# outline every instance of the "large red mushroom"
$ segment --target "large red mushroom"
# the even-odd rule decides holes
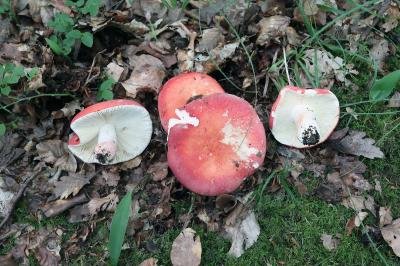
[[[266,150],[266,139],[264,127],[253,107],[246,100],[230,94],[218,93],[198,99],[187,104],[180,111],[187,120],[196,123],[180,123],[176,121],[170,129],[168,144],[168,160],[169,166],[176,177],[186,188],[198,194],[212,196],[232,192],[237,189],[245,178],[254,173],[255,169],[262,165]]]
[[[158,107],[160,119],[164,130],[168,131],[168,124],[171,118],[179,118],[178,109],[182,107],[192,100],[204,96],[216,93],[223,93],[224,91],[217,81],[208,75],[203,73],[192,72],[180,74],[168,80],[163,86],[158,97]]]

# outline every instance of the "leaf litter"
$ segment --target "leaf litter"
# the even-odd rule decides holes
[[[157,122],[156,96],[166,78],[180,71],[197,70],[221,77],[216,73],[221,69],[229,75],[219,79],[230,92],[251,99],[231,84],[248,91],[253,80],[245,49],[249,50],[257,74],[256,83],[262,82],[269,67],[276,59],[283,43],[288,45],[288,52],[308,37],[301,28],[304,19],[297,8],[287,9],[286,4],[241,1],[236,5],[228,5],[223,1],[204,3],[191,0],[186,12],[169,10],[159,1],[134,1],[131,8],[129,1],[122,2],[94,18],[80,20],[78,25],[93,29],[97,45],[90,51],[78,46],[72,58],[73,64],[66,63],[41,44],[36,37],[49,37],[48,21],[60,10],[72,16],[74,11],[60,1],[27,4],[21,0],[16,7],[16,16],[27,16],[36,22],[35,27],[22,25],[19,33],[7,20],[0,34],[0,61],[11,61],[28,69],[37,66],[40,74],[30,81],[23,81],[32,93],[72,93],[75,97],[61,98],[40,97],[29,102],[16,103],[11,113],[3,117],[10,122],[19,114],[27,119],[15,133],[1,138],[0,153],[0,169],[18,185],[19,176],[33,168],[45,166],[49,171],[35,179],[27,190],[26,197],[29,206],[36,206],[29,212],[43,219],[67,212],[69,223],[87,221],[69,241],[61,246],[61,242],[34,244],[29,243],[29,239],[43,239],[46,234],[51,235],[61,228],[47,228],[43,232],[31,227],[29,232],[20,229],[22,236],[6,260],[27,261],[26,253],[33,253],[41,265],[55,265],[61,262],[60,249],[65,258],[78,254],[80,247],[92,234],[98,220],[107,219],[126,188],[139,192],[132,204],[132,217],[127,231],[140,249],[148,248],[148,239],[159,236],[171,228],[184,228],[192,223],[227,236],[231,242],[229,253],[237,258],[256,242],[263,229],[257,222],[257,213],[251,210],[251,204],[243,204],[241,194],[253,191],[256,185],[261,183],[260,173],[266,174],[275,169],[291,168],[286,179],[297,188],[302,197],[315,196],[330,203],[341,204],[355,210],[355,215],[349,221],[356,231],[368,214],[379,215],[379,230],[398,257],[398,222],[391,217],[389,208],[379,207],[371,195],[373,187],[368,179],[363,176],[368,168],[358,156],[374,159],[384,157],[383,153],[365,133],[346,129],[328,142],[307,152],[278,145],[276,154],[272,147],[268,158],[272,163],[245,183],[243,191],[209,200],[196,197],[189,212],[179,215],[175,213],[174,204],[189,201],[189,193],[181,187],[168,170],[165,159],[165,135]],[[65,146],[68,140],[68,122],[75,113],[96,101],[97,88],[105,75],[111,76],[117,83],[113,89],[116,98],[133,97],[150,110],[154,126],[154,140],[141,156],[116,166],[89,166],[74,158]],[[341,40],[346,40],[345,48],[357,53],[357,42],[366,41],[379,72],[384,73],[387,60],[394,50],[392,44],[380,36],[368,37],[368,28],[377,27],[386,32],[391,32],[398,24],[398,5],[389,5],[379,19],[374,13],[367,17],[353,16],[337,20],[329,33]],[[351,79],[358,75],[356,66],[345,63],[344,56],[318,48],[304,50],[305,68],[313,75],[318,68],[320,86],[330,87],[338,81],[357,90]],[[174,266],[189,258],[188,265],[198,265],[201,261],[201,243],[197,235],[186,227],[174,242],[171,260]],[[333,1],[304,1],[305,14],[319,25],[326,25],[335,15],[326,8],[349,10],[345,3]],[[340,237],[323,234],[322,240],[326,249],[333,250],[338,246]],[[320,178],[319,185],[311,191],[304,185],[307,180],[306,172]],[[282,192],[282,185],[275,179],[266,191],[273,194]],[[231,33],[229,23],[237,26],[241,40]],[[304,86],[310,83],[304,72],[299,71]],[[389,102],[389,107],[397,107],[396,93]],[[145,265],[157,265],[156,259],[148,259]],[[261,103],[267,106],[271,103],[268,95]],[[6,198],[16,191],[6,188],[4,193],[10,193]],[[184,252],[186,244],[195,250]],[[18,85],[15,90],[22,94],[23,88]],[[99,261],[105,259],[106,254],[99,254]],[[45,217],[40,216],[35,210],[41,210]],[[271,71],[270,80],[276,81]],[[376,179],[375,190],[380,190]]]

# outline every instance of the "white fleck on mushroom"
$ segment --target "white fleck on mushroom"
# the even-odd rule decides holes
[[[130,100],[111,100],[92,105],[86,108],[76,115],[71,122],[71,128],[74,132],[69,139],[68,146],[72,153],[87,163],[113,164],[129,160],[142,153],[149,143],[152,135],[152,122],[149,114],[147,110],[137,102]]]
[[[336,96],[328,89],[304,89],[292,86],[286,86],[280,92],[277,99],[273,105],[269,122],[271,131],[276,140],[285,145],[300,148],[305,148],[317,145],[325,141],[333,131],[337,124],[339,119],[339,102]]]

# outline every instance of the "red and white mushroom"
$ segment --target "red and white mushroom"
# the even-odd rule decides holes
[[[72,153],[85,162],[90,163],[113,164],[129,160],[142,153],[150,141],[152,133],[152,123],[149,113],[143,106],[136,102],[131,100],[112,100],[101,102],[88,107],[79,112],[73,119],[70,126],[74,132],[69,139],[68,146]]]
[[[304,89],[292,86],[286,86],[280,92],[277,99],[272,107],[269,123],[271,131],[276,140],[285,145],[300,148],[304,148],[317,145],[325,141],[333,131],[337,124],[339,119],[339,102],[336,96],[328,89]]]
[[[224,93],[223,89],[215,79],[206,74],[194,72],[190,72],[177,75],[166,82],[163,86],[158,97],[158,107],[160,119],[164,130],[168,131],[168,124],[171,118],[180,118],[177,110],[189,102],[194,99],[204,96],[216,93]]]
[[[191,102],[179,111],[184,114],[185,119],[196,123],[176,123],[170,130],[168,144],[168,164],[177,179],[188,189],[199,194],[211,196],[232,192],[238,188],[243,180],[254,172],[263,162],[266,150],[266,139],[264,127],[252,106],[246,101],[234,95],[222,93],[218,93],[201,98]]]

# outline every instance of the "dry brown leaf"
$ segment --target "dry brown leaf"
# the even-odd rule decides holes
[[[393,219],[391,212],[391,209],[387,207],[380,207],[379,210],[379,226],[382,227],[384,226],[392,223]]]
[[[385,38],[381,38],[379,39],[374,39],[372,45],[373,45],[369,52],[370,57],[374,60],[377,65],[379,71],[383,71],[384,65],[385,60],[389,53],[389,43]]]
[[[77,195],[84,185],[91,183],[90,182],[90,178],[88,178],[75,174],[76,175],[65,176],[61,177],[61,180],[55,182],[55,186],[53,190],[53,194],[58,198],[63,199],[67,198],[68,196],[72,194],[73,196]]]
[[[114,211],[119,200],[118,195],[114,193],[111,193],[111,194],[105,197],[101,198],[93,198],[87,203],[90,215],[94,215],[96,214],[100,211]]]
[[[147,259],[140,263],[139,266],[157,266],[157,264],[158,260],[154,258],[151,258]]]
[[[344,199],[343,198],[342,205],[346,207],[346,208],[350,208],[358,212],[362,212],[361,211],[366,209],[370,211],[373,215],[375,215],[375,211],[376,205],[374,200],[372,196],[368,195],[366,197],[362,196],[351,196]]]
[[[177,266],[195,266],[200,265],[201,259],[202,249],[199,235],[195,237],[196,233],[192,228],[187,228],[182,231],[174,241],[172,245],[170,256],[172,265]]]
[[[224,43],[224,36],[221,31],[220,29],[215,27],[215,28],[206,29],[202,32],[202,36],[196,48],[196,52],[208,52],[217,47],[219,43]]]
[[[236,224],[229,226],[226,225],[224,228],[227,234],[227,236],[231,241],[231,246],[228,254],[238,258],[244,253],[244,251],[251,247],[257,240],[260,233],[260,228],[253,211],[248,211],[246,215],[243,219],[237,219]]]
[[[384,154],[378,147],[374,146],[375,140],[369,138],[365,138],[366,133],[358,131],[350,131],[348,136],[345,137],[338,143],[334,147],[341,152],[344,153],[360,156],[363,156],[370,159],[379,158],[384,158]]]
[[[259,34],[256,43],[260,45],[264,45],[268,46],[272,40],[279,37],[284,36],[286,32],[286,28],[288,27],[290,22],[290,18],[285,16],[275,15],[277,16],[273,16],[261,19],[258,23],[259,30]]]
[[[147,173],[151,175],[153,181],[160,181],[167,177],[168,173],[168,163],[166,162],[156,162],[149,166]]]
[[[118,82],[124,70],[124,68],[118,65],[118,64],[114,62],[110,62],[106,67],[106,72],[109,76],[113,78],[114,81]]]
[[[61,260],[61,259],[60,255],[52,251],[47,248],[43,247],[39,247],[37,250],[37,252],[35,254],[36,258],[41,266],[50,266],[59,265],[59,263]]]
[[[81,110],[83,109],[81,105],[78,100],[74,100],[65,104],[65,106],[61,109],[57,111],[52,112],[52,114],[51,114],[53,118],[58,119],[66,117],[69,118],[73,116],[76,112],[77,110]]]
[[[162,85],[163,80],[166,75],[164,66],[161,60],[150,55],[142,54],[142,55],[129,58],[130,64],[135,66],[129,79],[121,83],[125,89],[129,97],[135,98],[138,93],[144,91],[151,91],[157,94]]]
[[[385,18],[385,23],[384,23],[380,26],[385,30],[383,31],[388,32],[394,29],[398,26],[400,18],[400,13],[399,6],[398,4],[396,5],[390,5],[388,9],[385,13],[386,17]]]
[[[355,215],[355,219],[354,223],[356,227],[359,227],[364,219],[367,217],[368,213],[366,212],[358,212],[356,216]]]
[[[47,204],[42,208],[43,212],[46,217],[52,217],[57,215],[74,206],[85,202],[88,200],[85,194],[81,194],[71,199],[65,200],[57,200]]]
[[[321,239],[323,245],[327,250],[331,251],[337,249],[338,245],[339,245],[340,241],[339,239],[331,235],[327,234],[322,234],[320,239]]]
[[[97,185],[102,186],[106,186],[113,187],[117,186],[120,179],[119,169],[115,168],[112,168],[108,170],[110,171],[104,170],[101,173],[101,175],[97,176],[94,183]]]
[[[375,184],[374,189],[378,192],[382,193],[382,189],[381,184],[379,180],[375,179]]]
[[[392,223],[381,228],[381,232],[384,239],[389,245],[390,246],[397,257],[400,257],[400,218],[395,220]]]
[[[36,147],[38,154],[39,155],[33,159],[38,160],[48,163],[52,164],[62,170],[70,172],[76,172],[77,167],[77,163],[75,158],[72,153],[70,153],[68,149],[67,144],[59,140],[48,140],[37,144]]]
[[[400,92],[395,92],[393,96],[390,99],[388,105],[388,107],[396,108],[400,107]]]
[[[14,197],[14,193],[10,192],[11,191],[6,191],[1,188],[0,189],[0,217],[3,217],[9,213],[11,207],[12,201]]]

